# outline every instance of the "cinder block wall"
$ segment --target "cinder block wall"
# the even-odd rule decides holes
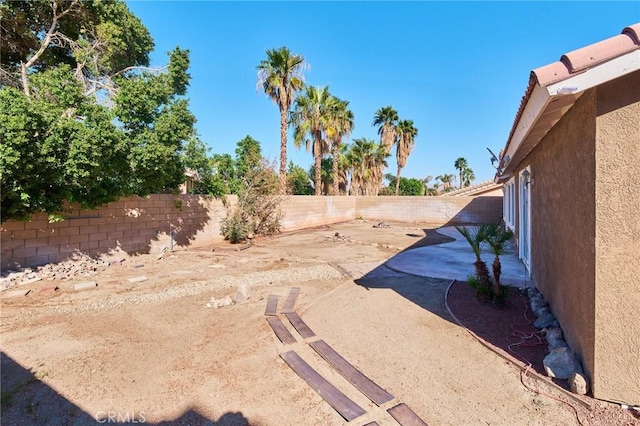
[[[0,266],[4,269],[20,266],[31,266],[58,262],[68,259],[73,253],[85,253],[91,255],[118,256],[158,252],[172,245],[202,245],[220,238],[220,219],[226,215],[221,201],[190,195],[173,195],[157,194],[147,197],[131,197],[91,211],[74,208],[65,213],[66,220],[50,224],[45,213],[36,214],[30,222],[10,221],[3,223],[0,229],[1,261]],[[169,236],[171,231],[173,235],[173,241]]]
[[[64,222],[48,223],[46,214],[40,212],[29,222],[8,221],[0,229],[1,263],[2,269],[59,262],[67,259],[75,253],[85,253],[93,256],[114,257],[147,253],[158,253],[171,245],[197,247],[221,241],[220,223],[227,213],[222,201],[193,195],[168,195],[160,194],[147,197],[134,197],[115,202],[93,211],[71,209]],[[289,196],[283,202],[282,231],[291,231],[326,224],[342,222],[361,217],[365,219],[428,223],[441,225],[498,222],[502,215],[502,197],[333,197]],[[231,204],[236,202],[236,196],[228,196],[227,201]]]
[[[289,231],[307,228],[326,224],[342,222],[352,220],[357,217],[356,210],[356,205],[357,197],[348,197],[344,196],[334,197],[294,196],[289,196],[284,200],[283,205],[282,231]]]
[[[406,196],[392,197],[380,196],[378,197],[357,197],[356,216],[368,219],[393,220],[411,222],[422,222],[443,225],[489,223],[497,223],[501,221],[502,213],[502,197],[474,197],[470,196],[448,197],[418,197]]]

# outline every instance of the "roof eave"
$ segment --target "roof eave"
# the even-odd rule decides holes
[[[500,176],[513,172],[515,168],[555,125],[585,91],[592,88],[640,69],[640,50],[636,49],[618,57],[597,65],[571,77],[543,86],[536,82],[527,100],[523,111],[511,132],[511,137],[506,144],[501,157],[500,172],[495,180],[500,181]]]

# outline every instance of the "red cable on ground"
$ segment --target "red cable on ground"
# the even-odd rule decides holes
[[[572,408],[576,417],[577,422],[580,426],[584,426],[580,418],[577,408],[572,404],[562,399],[549,394],[538,391],[534,389],[527,385],[524,381],[524,377],[527,373],[531,366],[530,363],[525,369],[520,371],[520,380],[524,387],[530,391],[535,393],[539,395],[545,396],[565,404]]]

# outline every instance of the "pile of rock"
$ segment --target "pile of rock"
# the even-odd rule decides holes
[[[19,270],[11,270],[5,272],[6,276],[0,278],[0,288],[3,290],[19,285],[25,285],[45,279],[52,280],[69,280],[96,275],[99,271],[104,269],[110,265],[110,263],[99,259],[95,259],[83,254],[77,258],[57,263],[53,263],[34,268],[26,268]]]
[[[546,372],[549,377],[568,380],[572,392],[583,395],[588,392],[588,384],[582,367],[575,354],[569,347],[563,338],[563,332],[558,322],[549,307],[547,302],[539,291],[535,288],[530,288],[526,291],[530,301],[530,305],[533,312],[537,317],[534,326],[544,332],[548,345],[548,355],[544,358],[543,363]]]
[[[374,225],[373,224],[373,228],[390,228],[390,225],[385,223],[386,222],[379,222],[378,224]]]
[[[207,308],[218,308],[238,304],[244,303],[251,298],[251,291],[250,286],[246,283],[241,283],[238,288],[233,298],[228,295],[220,299],[216,299],[215,297],[211,297],[209,301],[206,305]]]
[[[325,243],[326,242],[347,242],[351,241],[349,236],[342,235],[338,232],[337,232],[332,236],[328,236],[324,238]]]

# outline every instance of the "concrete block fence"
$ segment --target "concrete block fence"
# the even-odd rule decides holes
[[[95,210],[69,209],[63,222],[49,223],[46,214],[40,213],[34,216],[31,221],[8,221],[0,226],[0,268],[5,269],[59,262],[81,253],[105,258],[148,253],[159,253],[164,249],[205,246],[221,241],[220,223],[227,213],[222,201],[194,195],[179,195],[158,194],[145,197],[133,197],[121,200]],[[365,219],[429,223],[440,225],[498,222],[502,216],[502,197],[335,197],[287,196],[283,203],[282,231],[291,231],[320,225],[347,221],[361,217]],[[233,195],[226,199],[232,205],[237,201]]]

